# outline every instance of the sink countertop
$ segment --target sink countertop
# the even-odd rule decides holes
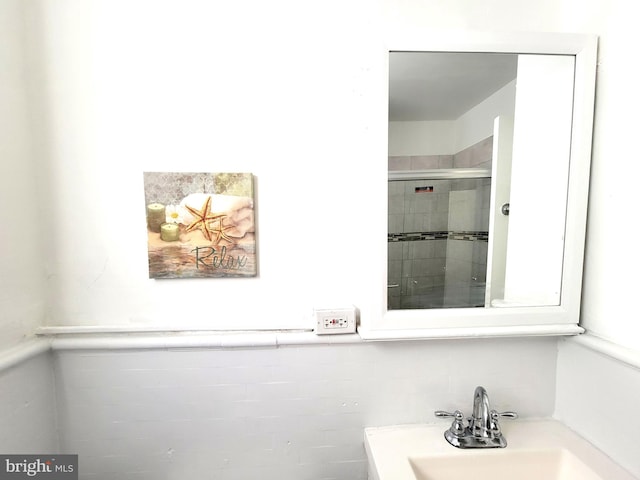
[[[500,455],[500,451],[564,449],[568,450],[599,475],[608,480],[637,480],[602,452],[560,422],[553,420],[529,420],[501,421],[502,431],[507,441],[507,447],[503,449],[461,449],[451,446],[444,438],[444,433],[451,423],[407,425],[365,428],[365,445],[369,461],[370,477],[375,480],[416,480],[408,457],[443,456],[454,458],[472,455]]]

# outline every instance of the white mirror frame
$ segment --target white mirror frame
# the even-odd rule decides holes
[[[593,35],[554,33],[517,33],[453,31],[394,33],[385,53],[392,51],[474,52],[575,55],[574,101],[569,182],[568,187],[565,247],[560,304],[556,306],[490,308],[461,308],[422,310],[387,310],[387,287],[386,236],[375,241],[380,241],[380,252],[384,252],[384,265],[376,289],[379,294],[373,296],[371,304],[362,308],[358,332],[363,339],[372,340],[511,336],[574,335],[585,331],[578,325],[580,308],[591,152],[595,90],[597,50],[597,37]],[[379,220],[384,222],[386,231],[386,210]]]

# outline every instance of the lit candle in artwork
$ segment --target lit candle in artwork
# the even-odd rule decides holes
[[[164,223],[161,227],[161,239],[168,242],[175,241],[179,240],[179,225],[172,223]]]
[[[152,203],[147,206],[147,222],[149,230],[158,233],[161,231],[161,225],[166,222],[165,213],[165,205],[158,203]]]

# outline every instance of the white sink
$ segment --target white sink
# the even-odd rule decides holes
[[[502,422],[502,429],[508,443],[507,448],[475,449],[458,449],[448,444],[442,435],[449,424],[401,426],[365,429],[365,443],[369,464],[369,479],[377,480],[636,480],[632,476],[595,447],[559,422],[552,420],[519,420]]]
[[[538,480],[542,479],[565,480],[579,479],[584,480],[598,480],[602,478],[566,449],[552,449],[554,450],[508,451],[476,451],[472,454],[452,460],[450,456],[436,456],[410,457],[409,462],[414,472],[416,480],[469,480],[475,478],[498,480]]]

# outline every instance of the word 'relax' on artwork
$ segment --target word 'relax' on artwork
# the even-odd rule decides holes
[[[148,246],[149,278],[196,278],[251,277],[257,275],[255,218],[254,211],[253,175],[249,173],[194,173],[144,172],[144,179]]]

